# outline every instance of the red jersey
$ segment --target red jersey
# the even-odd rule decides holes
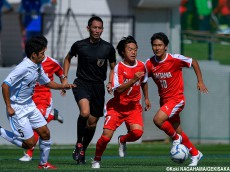
[[[58,61],[52,58],[47,56],[42,62],[42,66],[44,70],[44,71],[52,82],[54,79],[54,74],[58,76],[59,77],[61,77],[63,74],[63,70]],[[37,83],[35,87],[35,92],[33,93],[42,92],[50,92],[50,88],[49,88],[44,85],[40,85]]]
[[[122,61],[117,64],[114,69],[114,75],[112,84],[114,91],[114,96],[113,100],[116,102],[118,102],[123,105],[126,105],[131,102],[139,102],[141,98],[141,96],[140,87],[142,82],[146,83],[148,78],[146,69],[144,63],[138,60],[136,60],[136,64],[133,66],[129,66],[125,64]],[[145,76],[143,77],[138,81],[131,87],[122,93],[117,92],[116,89],[116,88],[120,86],[121,84],[126,83],[133,78],[134,78],[134,74],[137,72],[144,72],[145,74]]]
[[[148,76],[153,78],[154,81],[158,87],[158,92],[161,99],[169,98],[182,95],[183,97],[184,92],[184,88],[182,72],[182,68],[185,67],[191,67],[192,63],[192,58],[189,58],[179,54],[173,54],[175,55],[169,54],[167,52],[165,60],[159,61],[158,61],[155,56],[152,57],[146,61],[146,67],[148,72]]]

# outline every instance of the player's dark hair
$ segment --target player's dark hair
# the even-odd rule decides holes
[[[169,40],[167,36],[162,32],[157,33],[153,34],[153,36],[151,38],[151,45],[153,45],[153,41],[157,39],[162,40],[160,41],[164,42],[164,43],[166,47],[169,43]]]
[[[128,37],[123,37],[119,42],[116,48],[117,48],[118,52],[118,53],[122,58],[123,60],[124,58],[124,56],[122,52],[124,52],[125,48],[126,45],[130,43],[132,43],[136,44],[137,47],[137,43],[135,39],[133,39],[135,38],[129,35]]]
[[[103,27],[103,20],[99,17],[95,15],[93,15],[88,21],[88,26],[90,27],[91,26],[93,21],[95,20],[101,22]]]
[[[36,36],[34,37],[33,37],[26,42],[25,51],[27,57],[30,58],[31,58],[32,53],[36,53],[38,55],[39,52],[43,50],[43,49],[47,47],[48,42],[46,38],[43,36]]]

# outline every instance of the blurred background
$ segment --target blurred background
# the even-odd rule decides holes
[[[230,144],[230,138],[230,40],[230,0],[127,0],[7,0],[0,0],[1,17],[0,56],[0,80],[3,81],[8,74],[24,57],[24,49],[25,41],[35,34],[43,34],[48,40],[48,48],[45,55],[55,58],[62,64],[63,60],[74,42],[89,36],[86,29],[88,20],[92,15],[98,15],[103,19],[104,23],[103,39],[112,43],[115,47],[120,39],[125,36],[132,35],[135,37],[138,43],[138,58],[144,62],[153,55],[150,42],[151,35],[156,32],[163,32],[167,34],[170,40],[168,52],[173,54],[178,53],[198,60],[202,70],[205,83],[209,90],[208,95],[201,95],[196,88],[196,77],[192,69],[185,69],[183,73],[184,75],[185,92],[187,103],[181,116],[182,120],[182,127],[194,143],[213,143]],[[79,112],[71,91],[68,91],[66,98],[61,97],[58,91],[53,91],[53,95],[54,105],[65,118],[64,124],[61,125],[55,122],[49,124],[53,142],[57,144],[75,144],[77,131],[76,128],[77,117]],[[143,137],[136,142],[159,141],[163,141],[168,140],[167,136],[157,128],[152,122],[153,116],[159,108],[159,99],[156,87],[153,82],[149,79],[149,92],[152,105],[151,111],[143,113],[145,125],[145,131]],[[2,97],[0,103],[1,110],[0,125],[6,129],[10,129],[8,120],[5,114],[5,105]],[[69,73],[69,82],[73,81],[75,77],[77,58],[74,58]],[[100,118],[95,136],[92,143],[95,143],[101,134],[103,123],[103,118]],[[125,126],[121,126],[116,132],[110,142],[117,143],[117,136],[126,132]],[[9,143],[0,138],[0,144],[7,144]],[[106,101],[110,99],[112,95],[106,95]],[[117,54],[118,61],[121,60]]]

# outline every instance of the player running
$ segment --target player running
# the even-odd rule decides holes
[[[195,59],[189,58],[179,54],[172,54],[166,53],[168,46],[169,42],[168,38],[165,34],[160,32],[161,33],[155,33],[151,38],[151,43],[154,56],[146,61],[146,65],[148,72],[149,77],[152,77],[158,88],[158,92],[160,97],[160,108],[155,115],[153,120],[156,126],[160,129],[164,131],[173,141],[173,146],[181,143],[185,145],[189,150],[190,154],[192,155],[191,160],[192,160],[189,166],[197,166],[198,162],[203,156],[201,152],[197,150],[195,146],[191,143],[187,135],[183,131],[180,124],[180,118],[179,114],[183,109],[185,105],[184,88],[183,84],[182,69],[184,67],[193,67],[197,77],[197,87],[200,92],[207,93],[208,91],[204,83],[202,78],[202,74],[198,63]]]
[[[42,36],[38,36],[36,37],[32,37],[26,44],[25,50],[27,57],[21,63],[17,65],[11,73],[7,76],[2,85],[2,90],[3,96],[6,106],[7,115],[10,122],[11,128],[13,132],[8,131],[0,127],[0,135],[5,139],[15,145],[26,149],[30,149],[36,145],[33,129],[39,134],[40,162],[38,166],[39,169],[57,169],[55,166],[51,165],[48,161],[50,150],[51,145],[50,132],[47,126],[47,122],[39,110],[37,109],[35,104],[32,99],[33,94],[36,83],[45,85],[50,88],[55,89],[63,90],[64,89],[70,89],[76,85],[70,84],[59,84],[55,82],[50,80],[45,73],[42,67],[41,63],[45,57],[45,52],[47,44],[44,40],[45,38]]]
[[[117,48],[119,55],[124,59],[115,66],[113,79],[112,84],[114,91],[114,97],[107,102],[106,107],[106,115],[104,125],[104,129],[102,135],[97,142],[94,160],[92,163],[92,168],[100,168],[101,157],[113,135],[114,131],[124,122],[125,122],[128,131],[126,135],[122,135],[118,137],[119,149],[119,156],[124,158],[126,150],[126,142],[133,142],[137,140],[143,135],[143,130],[142,107],[140,103],[141,96],[140,87],[142,88],[145,98],[146,110],[150,110],[151,106],[148,95],[147,72],[144,63],[136,59],[137,53],[137,44],[135,40],[132,36],[127,36],[129,37],[125,37],[118,43]]]
[[[89,33],[89,38],[77,41],[72,45],[70,50],[64,60],[64,75],[65,75],[63,83],[68,83],[68,73],[70,66],[71,60],[74,56],[78,58],[78,62],[76,76],[77,77],[73,82],[78,86],[73,89],[73,93],[77,104],[80,111],[77,122],[77,139],[74,151],[72,152],[73,159],[77,161],[77,164],[85,164],[85,154],[88,146],[92,139],[94,135],[99,118],[103,116],[104,105],[105,97],[105,89],[104,82],[106,79],[108,62],[110,68],[109,81],[113,80],[111,78],[114,68],[116,64],[116,55],[114,47],[109,43],[100,38],[103,31],[103,21],[100,17],[96,16],[92,16],[88,21],[87,29]],[[107,84],[107,88],[111,88],[111,82]]]
[[[40,85],[38,82],[35,87],[33,96],[32,98],[37,107],[40,111],[48,123],[53,120],[57,120],[58,122],[63,123],[63,117],[59,114],[57,109],[53,109],[52,93],[50,89],[44,85]],[[61,66],[59,65],[58,61],[52,58],[47,56],[42,62],[42,66],[46,75],[47,75],[52,82],[54,79],[54,74],[60,78],[60,82],[62,83],[63,79],[63,70]],[[33,147],[33,148],[26,151],[24,156],[19,159],[21,161],[31,161],[35,147]],[[39,138],[39,137],[38,133],[34,130],[34,136],[35,142],[37,142]],[[65,92],[61,92],[62,95],[65,95]]]

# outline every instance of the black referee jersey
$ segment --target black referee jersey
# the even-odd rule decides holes
[[[110,63],[116,62],[116,55],[114,47],[109,43],[101,39],[96,43],[91,43],[89,38],[88,38],[76,42],[72,45],[68,55],[78,57],[77,71],[76,74],[77,78],[90,82],[100,83],[105,81],[106,80],[107,70],[107,60]]]

